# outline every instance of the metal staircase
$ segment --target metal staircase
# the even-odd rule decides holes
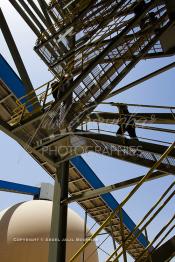
[[[73,74],[74,77],[72,83],[62,100],[65,99],[72,93],[73,100],[67,111],[62,116],[60,120],[60,129],[67,127],[71,129],[77,127],[87,113],[91,112],[111,91],[130,71],[140,60],[147,53],[157,53],[162,52],[162,47],[159,40],[166,31],[174,24],[169,20],[166,6],[158,1],[148,1],[148,4],[141,1],[121,1],[116,13],[124,12],[125,14],[116,18],[108,14],[106,24],[104,19],[104,26],[100,24],[100,30],[93,34],[92,38],[88,38],[88,41],[83,42],[83,51],[75,49],[73,55],[65,57],[62,54],[61,61],[53,61],[52,54],[48,58],[48,52],[44,42],[34,49],[39,50],[46,50],[42,53],[43,61],[47,60],[48,66],[60,80],[58,88],[60,88],[63,83],[61,79],[65,73],[70,75],[70,80]],[[56,35],[52,34],[51,39],[46,41],[47,46],[52,40],[56,49],[57,47],[57,41],[62,33],[58,31]],[[52,109],[56,111],[61,105],[61,101],[58,101]],[[144,29],[141,29],[142,20],[145,20]],[[154,13],[155,21],[150,22],[151,17]],[[103,40],[107,40],[107,43],[100,45]],[[124,11],[128,10],[131,10],[131,15]],[[98,45],[91,46],[94,41]],[[113,0],[113,4],[117,3]],[[82,32],[85,29],[81,28]],[[109,27],[112,28],[110,32]],[[113,6],[112,15],[114,10]]]
[[[56,186],[58,175],[63,176],[67,173],[59,173],[58,168],[68,162],[69,183],[62,184],[60,196],[66,185],[71,197],[75,197],[81,193],[87,193],[104,186],[89,167],[79,155],[89,152],[93,152],[143,166],[152,169],[136,185],[129,195],[130,197],[151,176],[153,171],[157,170],[162,174],[175,174],[175,154],[174,143],[168,148],[164,141],[145,142],[142,138],[137,141],[109,134],[110,130],[103,130],[99,124],[110,124],[117,125],[119,114],[101,112],[97,115],[94,110],[102,101],[114,94],[112,90],[123,92],[126,88],[120,89],[118,85],[129,72],[143,59],[163,57],[175,54],[175,42],[170,39],[175,27],[174,12],[169,0],[105,0],[51,1],[49,6],[44,0],[38,1],[40,9],[31,1],[18,1],[9,0],[14,7],[37,36],[37,41],[34,49],[53,74],[55,78],[36,89],[25,87],[18,77],[7,65],[0,56],[0,62],[4,71],[0,79],[0,129],[20,144],[55,180]],[[105,229],[120,245],[126,262],[126,250],[137,261],[148,258],[153,249],[152,242],[150,244],[144,235],[135,225],[122,208],[127,201],[118,204],[109,192],[105,194],[100,194],[87,199],[77,201],[100,226],[99,231]],[[156,115],[154,124],[174,124],[174,112],[170,113],[160,113]],[[51,98],[51,84],[56,80],[58,91],[64,87],[64,94],[54,103]],[[140,113],[136,122],[144,116],[148,120],[148,124],[153,122],[150,113]],[[74,261],[79,254],[88,244],[89,239],[70,261]],[[115,251],[107,261],[117,261],[118,255]],[[92,122],[96,122],[97,129],[93,130],[88,126]],[[175,132],[172,130],[167,130],[159,128],[160,132]],[[62,201],[59,206],[55,201],[55,207],[63,209]],[[127,239],[131,233],[133,242]],[[132,232],[136,228],[139,236]],[[49,262],[57,260],[50,257]],[[58,232],[54,232],[54,236],[58,237]]]

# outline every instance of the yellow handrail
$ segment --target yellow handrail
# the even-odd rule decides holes
[[[149,244],[147,247],[139,256],[135,261],[140,261],[141,258],[144,254],[149,248],[150,247],[154,244],[154,242],[158,240],[158,239],[162,234],[168,227],[175,219],[175,215],[172,216],[172,217],[168,222],[161,230],[156,236]],[[115,259],[114,261],[116,262]]]
[[[41,88],[55,80],[55,76],[53,79],[48,81],[48,82],[45,83],[35,89],[31,91],[25,95],[21,97],[18,99],[19,101],[23,99],[28,97],[29,96],[34,93],[35,94],[37,90],[41,89]]]
[[[175,192],[174,190],[169,197],[165,200],[161,207],[159,207],[159,208],[146,223],[139,231],[129,242],[126,246],[127,249],[133,242],[134,241],[140,236],[140,235],[153,220],[159,213],[167,204],[174,196]],[[129,238],[128,236],[126,240],[125,238],[125,242],[129,239],[130,235],[131,237],[132,235],[136,230],[137,229],[139,229],[140,223],[139,223],[133,231],[134,232],[130,233]],[[107,262],[109,262],[114,255],[114,251],[110,256],[106,261]],[[117,256],[116,258],[119,258],[122,254],[124,252],[120,252]],[[118,251],[121,247],[122,246],[120,243],[120,245],[115,251]],[[142,221],[143,223],[145,219],[143,219]]]
[[[13,114],[10,121],[14,121],[16,119],[20,119],[22,111],[24,110],[25,111],[27,112],[28,108],[37,104],[36,98],[33,96],[31,95],[35,94],[39,99],[41,97],[39,96],[44,96],[46,92],[45,90],[41,92],[38,94],[36,94],[36,90],[37,91],[41,89],[49,84],[55,80],[55,76],[53,79],[43,84],[37,88],[31,91],[25,95],[21,97],[16,100],[17,107],[13,110]],[[47,97],[48,97],[52,94],[51,93],[52,92],[47,93]],[[25,99],[28,100],[22,103],[21,99]],[[38,107],[35,111],[35,112],[38,111]],[[49,91],[51,88],[50,86]],[[57,86],[56,88],[58,88]],[[25,107],[25,110],[24,109]]]
[[[175,185],[175,183],[174,181],[162,195],[158,200],[152,207],[149,211],[138,224],[133,230],[131,233],[130,231],[130,233],[125,240],[125,242],[131,237],[142,224],[149,216],[153,211],[153,209],[154,211],[156,207],[157,209],[157,207],[164,198],[170,191]],[[121,243],[117,248],[110,256],[107,260],[106,262],[109,261],[110,261],[110,260],[121,247],[122,245]]]
[[[110,215],[103,223],[95,233],[91,235],[85,243],[76,253],[69,261],[69,262],[73,262],[80,254],[91,242],[91,241],[95,239],[95,238],[105,227],[115,215],[127,202],[141,186],[150,176],[154,170],[158,168],[158,167],[167,156],[173,149],[175,147],[175,143],[174,141],[163,154],[160,158],[151,168],[148,172],[138,183],[133,189],[122,202]]]

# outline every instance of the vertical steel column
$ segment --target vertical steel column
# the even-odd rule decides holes
[[[49,253],[48,258],[48,262],[56,262],[57,260],[58,241],[52,241],[52,239],[56,238],[56,239],[58,238],[59,220],[60,208],[61,186],[60,175],[61,171],[59,166],[58,166],[56,171],[55,178],[54,192],[53,201],[52,212],[51,223],[50,234]]]
[[[87,211],[85,211],[85,215],[84,228],[84,244],[86,240],[87,235],[86,237],[87,229]],[[83,262],[85,262],[85,249],[83,252]]]
[[[67,234],[67,213],[68,209],[66,208],[69,206],[65,205],[61,205],[60,207],[59,224],[59,239],[60,241],[58,243],[58,257],[57,262],[62,262],[66,261],[66,241],[65,241]],[[64,198],[68,196],[68,192],[69,166],[69,161],[67,161],[61,164],[61,200],[66,199]]]
[[[148,243],[149,243],[148,232],[147,233],[147,228],[145,228],[144,232],[145,230],[145,236]],[[149,253],[148,257],[148,261],[151,262],[152,262],[151,254]]]
[[[122,209],[120,206],[119,210],[120,224],[121,237],[122,239],[121,238],[122,244],[123,253],[122,251],[123,254],[123,261],[126,262],[127,262],[127,257],[125,245],[125,235],[123,221]]]
[[[57,168],[55,179],[54,194],[52,213],[50,236],[51,239],[55,239],[58,241],[50,241],[49,248],[49,253],[48,262],[62,262],[66,261],[66,241],[65,241],[67,233],[67,205],[61,205],[61,200],[68,196],[68,189],[69,167],[69,161],[65,162],[60,164]]]
[[[117,248],[114,235],[112,222],[111,220],[110,224],[111,230],[111,234],[114,248],[114,252]],[[117,255],[117,250],[116,252],[116,257]],[[118,262],[118,258],[116,261]]]

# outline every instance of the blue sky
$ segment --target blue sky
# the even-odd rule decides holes
[[[53,182],[52,180],[38,164],[14,141],[1,132],[0,135],[0,144],[1,166],[0,179],[32,185],[38,185],[42,182]],[[14,10],[7,0],[3,0],[0,5],[4,12],[14,37],[31,79],[34,86],[37,87],[51,79],[52,75],[44,64],[33,50],[36,38],[20,17]],[[174,106],[175,92],[174,88],[175,78],[175,69],[172,69],[167,72],[125,92],[110,100],[117,102]],[[145,174],[149,169],[138,166],[93,153],[89,153],[83,156],[83,157],[92,168],[106,186],[107,185]],[[174,179],[173,175],[168,177],[146,183],[128,203],[125,208],[131,218],[137,223],[171,183]],[[119,85],[122,86],[173,61],[174,57],[169,58],[141,61]],[[152,225],[148,229],[149,238],[151,239],[166,222],[171,217],[174,212],[174,206],[170,203]],[[1,210],[21,201],[29,200],[31,197],[16,194],[0,192],[0,210]],[[174,135],[150,131],[145,131],[140,129],[136,131],[139,136],[153,139],[164,140],[171,143],[174,139]],[[16,71],[15,67],[7,47],[1,33],[0,34],[0,52],[14,69]],[[113,194],[119,203],[132,188],[117,191]],[[83,211],[75,204],[71,206],[82,216],[84,215]],[[100,106],[101,110],[114,111],[117,109],[107,106]],[[107,251],[113,251],[109,241],[103,246]],[[145,110],[141,108],[130,108],[131,111],[140,112]],[[104,254],[100,252],[101,262],[106,258]],[[160,112],[160,110],[150,110],[146,109],[145,112]],[[163,126],[166,128],[174,129],[174,126]],[[93,220],[89,219],[89,226],[93,224]],[[162,112],[169,112],[168,110]]]

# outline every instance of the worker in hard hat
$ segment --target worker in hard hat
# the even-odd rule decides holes
[[[118,135],[122,135],[122,136],[126,133],[124,132],[128,132],[129,136],[133,139],[138,140],[137,136],[136,135],[135,124],[134,117],[133,119],[132,114],[130,117],[127,105],[123,104],[118,104],[117,106],[119,110],[119,123],[118,121],[119,128],[116,134]]]
[[[55,101],[57,100],[58,94],[58,81],[54,81],[51,85],[51,89],[52,95]]]
[[[140,24],[140,26],[141,30],[145,30],[148,29],[157,23],[157,18],[155,13],[154,12],[150,12],[149,14],[148,12],[148,15],[141,19]]]
[[[69,82],[68,78],[68,74],[65,74],[62,79],[62,86],[59,87],[58,84],[59,82],[58,81],[54,81],[51,85],[52,93],[53,99],[54,97],[55,102],[60,99],[61,99],[63,95],[64,95],[67,88],[68,88]]]

